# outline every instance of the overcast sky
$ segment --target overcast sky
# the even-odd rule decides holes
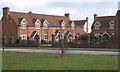
[[[70,13],[71,20],[75,20],[77,19],[82,20],[87,18],[85,17],[89,17],[89,21],[90,25],[92,24],[93,20],[93,16],[95,13],[99,15],[97,16],[107,16],[112,15],[112,16],[116,14],[118,8],[118,4],[119,0],[91,0],[93,1],[85,0],[64,0],[66,1],[62,0],[0,0],[0,19],[2,16],[2,8],[8,6],[6,7],[10,7],[10,11],[25,12],[33,11],[31,12],[35,13],[44,14],[59,15],[63,15],[62,16],[66,13]]]

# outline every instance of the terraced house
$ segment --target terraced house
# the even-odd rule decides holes
[[[27,13],[17,12],[10,11],[10,8],[8,7],[4,7],[3,10],[3,16],[1,20],[2,22],[1,21],[2,27],[2,35],[4,43],[10,42],[14,43],[15,42],[19,39],[24,40],[36,40],[36,39],[41,42],[41,40],[43,40],[48,41],[46,42],[52,41],[52,35],[56,36],[54,37],[55,41],[58,41],[66,35],[67,38],[66,38],[68,42],[71,40],[75,39],[75,36],[83,34],[86,34],[88,31],[88,18],[85,19],[87,20],[70,20],[70,15],[71,14],[67,13],[63,16],[59,16],[51,15],[40,14],[32,13],[31,11]]]

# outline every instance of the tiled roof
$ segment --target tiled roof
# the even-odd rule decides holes
[[[95,23],[98,22],[100,25],[101,23],[101,28],[104,28],[109,27],[109,23],[112,21],[115,21],[115,16],[100,16],[102,17],[97,17],[93,23],[92,28],[93,28]]]
[[[69,20],[69,19],[64,16],[59,16],[49,15],[41,14],[27,13],[13,12],[10,11],[10,17],[14,20],[17,25],[21,24],[20,23],[20,21],[22,18],[26,18],[24,19],[26,20],[28,25],[33,25],[33,20],[35,19],[39,19],[41,22],[42,24],[45,19],[49,22],[50,27],[51,26],[54,26],[54,22],[57,26],[60,26],[59,21],[64,20],[67,25]]]
[[[85,24],[86,20],[74,20],[75,25],[78,26],[83,26]]]
[[[47,20],[49,24],[49,26],[60,26],[60,25],[64,20],[66,24],[66,26],[70,26],[70,23],[73,22],[69,20],[71,19],[69,19],[65,16],[58,16],[52,15],[40,14],[36,14],[31,12],[27,13],[15,12],[10,11],[10,16],[14,21],[17,25],[20,25],[21,20],[24,18],[27,22],[27,23],[29,26],[33,26],[36,20],[39,19],[41,22],[42,25],[44,21]],[[74,20],[76,26],[80,26],[84,25],[86,20]]]

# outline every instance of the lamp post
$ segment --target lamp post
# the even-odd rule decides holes
[[[63,34],[63,30],[62,28],[61,35],[61,41],[62,43],[61,54],[62,59],[64,56],[64,39]]]

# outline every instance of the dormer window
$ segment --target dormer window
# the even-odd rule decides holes
[[[114,29],[114,20],[110,22],[109,25],[110,29]]]
[[[65,22],[63,21],[61,25],[62,29],[65,29]]]
[[[26,23],[22,23],[21,25],[22,29],[26,29]]]
[[[40,28],[40,24],[38,23],[35,24],[36,29],[39,29]]]
[[[22,20],[20,23],[21,23],[21,27],[22,29],[26,29],[27,23],[27,22],[23,17]]]
[[[101,26],[97,21],[95,24],[95,29],[98,30],[99,30]]]
[[[110,24],[110,29],[114,29],[114,24]]]
[[[65,25],[64,24],[61,25],[63,30],[64,28],[65,30]]]
[[[43,23],[43,25],[44,29],[48,29],[48,25],[49,25],[48,21],[45,19]]]
[[[71,24],[71,29],[74,29],[75,27],[75,25],[73,21]]]
[[[44,29],[47,29],[48,27],[48,26],[45,22],[43,25]]]
[[[36,29],[40,29],[40,25],[41,23],[38,18],[35,23],[35,25]]]
[[[100,25],[95,25],[95,29],[97,30],[100,29]]]

